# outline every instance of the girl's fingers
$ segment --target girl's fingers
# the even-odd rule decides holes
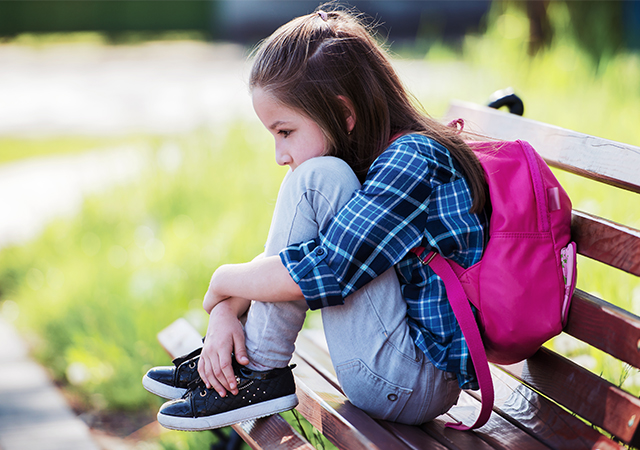
[[[215,375],[215,371],[211,364],[211,361],[207,358],[201,357],[199,361],[198,371],[208,390],[209,389],[213,389],[222,397],[226,397],[227,389],[219,381]]]
[[[220,354],[220,370],[218,378],[227,388],[234,396],[238,393],[236,379],[233,368],[232,363],[231,356],[231,352]]]
[[[249,357],[248,359],[245,343],[245,337],[243,332],[233,335],[233,342],[236,360],[239,364],[243,365],[247,365],[249,362]]]

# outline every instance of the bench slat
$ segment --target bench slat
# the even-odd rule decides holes
[[[515,449],[530,450],[549,448],[541,442],[493,411],[487,423],[480,428],[474,431],[474,434],[483,440],[492,448],[508,450]],[[456,421],[461,421],[466,424],[472,423],[479,413],[480,409],[479,395],[475,392],[471,391],[463,391],[461,394],[457,404],[446,414]],[[451,430],[456,432],[448,435],[460,434],[465,435],[470,433],[464,431]],[[438,420],[432,425],[439,428]],[[444,431],[438,430],[439,434]]]
[[[278,414],[276,414],[265,418],[247,421],[231,426],[247,444],[252,448],[257,450],[261,449],[306,450],[315,450],[315,448],[308,442],[283,418]]]
[[[407,447],[365,413],[351,404],[348,400],[301,358],[294,356],[293,361],[299,366],[294,370],[297,386],[297,393],[300,403],[296,409],[317,429],[339,448],[360,449],[406,449]]]
[[[441,450],[451,450],[428,436],[425,435],[425,432],[418,427],[397,423],[385,421],[380,421],[380,425],[386,429],[403,442],[406,446],[412,450],[421,450],[425,449],[425,444],[429,443],[428,449]]]
[[[574,412],[579,416],[619,438],[622,442],[635,446],[639,445],[640,400],[612,384],[563,357],[543,347],[524,363],[510,366],[501,366],[505,371],[529,386]]]
[[[640,369],[640,317],[576,288],[572,301],[569,314],[569,320],[564,332],[605,352],[635,367]]]
[[[348,412],[356,411],[355,420],[360,421],[363,417],[391,433],[398,441],[404,443],[403,448],[417,449],[450,448],[439,444],[439,436],[432,437],[419,428],[385,421],[375,421],[363,412],[349,403],[340,387],[331,363],[322,330],[304,330],[300,335],[296,344],[296,355],[320,376],[326,384],[323,392],[333,390],[329,401],[334,401],[339,395],[344,403],[341,408],[348,405]],[[464,438],[465,444],[476,443],[463,448],[491,449],[493,448],[472,433],[456,432],[462,434],[469,434]],[[365,423],[366,427],[357,426],[358,430],[368,429],[371,425]],[[345,412],[340,409],[340,413],[344,418]],[[444,423],[452,421],[448,416]],[[354,418],[349,421],[355,424]],[[318,392],[315,386],[314,391]]]
[[[485,427],[500,428],[499,433],[505,436],[504,440],[500,439],[494,440],[489,443],[473,433],[450,430],[444,431],[444,424],[452,421],[475,417],[479,412],[480,404],[476,399],[471,399],[466,393],[462,393],[462,398],[469,397],[464,405],[454,407],[447,415],[436,420],[442,423],[423,426],[423,430],[433,438],[447,447],[456,446],[463,448],[476,448],[480,449],[503,448],[536,449],[545,447],[522,431],[495,414],[493,414],[489,424],[479,431],[486,430]],[[321,330],[305,330],[298,339],[296,352],[299,357],[307,362],[338,391],[342,393],[328,355],[328,351],[324,345],[325,341]],[[383,426],[412,448],[418,444],[420,438],[424,441],[428,436],[421,436],[416,427],[406,427],[394,426],[391,422],[377,421]],[[443,431],[449,436],[443,440],[441,435]],[[408,435],[398,434],[407,431]],[[416,448],[425,448],[424,444]],[[321,361],[314,360],[317,356]]]
[[[478,431],[473,432],[454,430],[449,428],[445,428],[445,424],[452,421],[451,417],[445,416],[445,418],[437,418],[430,422],[421,425],[420,428],[447,448],[453,450],[464,450],[468,449],[479,450],[490,450],[496,448],[482,439],[477,435]],[[520,448],[516,446],[511,449]]]
[[[503,417],[550,447],[557,450],[572,450],[578,448],[594,448],[616,450],[620,450],[624,448],[601,434],[595,429],[557,405],[507,374],[498,367],[492,365],[491,368],[496,395],[494,405],[494,410]]]
[[[578,253],[640,277],[640,230],[633,229],[586,213],[574,210],[572,214],[571,227],[572,239],[576,242]]]
[[[447,121],[462,117],[465,121],[465,129],[501,140],[525,140],[531,143],[548,164],[588,178],[635,192],[640,192],[640,173],[637,169],[640,165],[640,148],[635,146],[595,137],[539,122],[487,107],[466,102],[452,101],[449,110],[445,116]]]

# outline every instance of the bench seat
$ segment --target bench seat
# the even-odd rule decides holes
[[[300,403],[296,410],[337,448],[356,449],[617,449],[640,446],[640,399],[546,346],[526,361],[508,366],[491,365],[496,397],[491,417],[483,427],[473,431],[459,431],[444,427],[447,422],[458,421],[470,424],[480,411],[480,393],[463,390],[458,404],[445,414],[419,427],[374,420],[350,403],[343,393],[335,376],[322,330],[304,330],[299,336],[294,357],[297,392]],[[444,120],[464,118],[466,130],[498,140],[528,140],[549,165],[591,180],[640,194],[640,148],[552,126],[486,107],[460,102],[453,102]],[[578,288],[573,296],[565,334],[636,369],[640,367],[640,317]],[[574,209],[572,216],[572,237],[582,258],[588,258],[636,277],[640,277],[640,231],[630,226]],[[311,444],[279,415],[234,425],[236,432],[253,448],[314,448]],[[181,318],[161,333],[158,338],[172,356],[183,354],[201,343],[200,335]],[[631,297],[631,291],[619,294]],[[583,270],[579,260],[578,271]]]

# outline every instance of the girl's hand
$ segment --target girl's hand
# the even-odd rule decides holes
[[[239,364],[245,365],[249,363],[246,351],[244,330],[238,319],[238,305],[246,305],[249,301],[233,298],[216,305],[211,312],[205,340],[199,361],[198,371],[207,388],[216,390],[221,397],[225,397],[228,391],[234,395],[238,393],[237,385],[231,361],[233,352]]]

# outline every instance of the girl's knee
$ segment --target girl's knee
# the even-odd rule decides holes
[[[359,180],[349,165],[342,159],[330,156],[322,156],[309,159],[296,168],[291,177],[308,188],[322,190],[330,190],[334,189],[355,191],[361,187]]]
[[[282,197],[286,199],[284,203],[289,204],[291,208],[304,209],[308,207],[310,211],[303,211],[303,215],[313,216],[321,229],[351,197],[361,186],[354,172],[343,160],[333,157],[325,156],[309,159],[299,166],[291,173],[283,187]]]

